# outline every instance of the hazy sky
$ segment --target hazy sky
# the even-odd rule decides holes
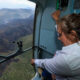
[[[3,8],[34,8],[35,4],[27,0],[0,0],[0,9]]]

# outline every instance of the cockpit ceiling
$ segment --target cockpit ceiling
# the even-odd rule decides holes
[[[43,9],[45,6],[45,4],[47,0],[28,0],[34,2],[37,4],[37,5],[42,7]]]
[[[36,3],[39,2],[44,2],[46,0],[28,0]]]

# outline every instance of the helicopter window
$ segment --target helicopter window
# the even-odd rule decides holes
[[[65,10],[63,9],[67,8],[69,0],[57,0],[57,4],[56,9]]]
[[[75,0],[74,3],[74,9],[80,9],[80,0]]]
[[[0,2],[0,80],[6,80],[4,79],[11,80],[31,80],[31,79],[34,75],[34,70],[30,64],[29,60],[31,59],[33,55],[32,56],[32,48],[33,42],[32,44],[33,40],[33,26],[35,11],[35,3],[29,2],[26,0],[6,0],[4,3],[4,0],[3,0],[1,1]],[[27,52],[26,50],[31,50]],[[24,52],[23,54],[21,53]],[[22,56],[19,56],[20,55]],[[6,63],[3,63],[4,62]],[[16,75],[17,74],[19,75]]]

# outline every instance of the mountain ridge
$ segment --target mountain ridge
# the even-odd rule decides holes
[[[23,19],[28,18],[35,13],[34,12],[32,9],[0,9],[0,24],[8,23],[10,21],[14,19]]]
[[[31,34],[32,34],[33,30],[33,24],[34,14],[33,13],[35,12],[28,13],[30,12],[25,11],[25,8],[23,11],[21,8],[22,12],[23,13],[19,13],[17,10],[16,14],[19,14],[20,17],[15,18],[14,16],[14,15],[11,14],[15,12],[11,12],[11,9],[10,12],[12,17],[14,17],[12,20],[10,17],[7,18],[11,19],[10,21],[8,20],[7,19],[7,23],[2,24],[1,22],[0,27],[0,52],[4,52],[9,50],[13,50],[14,48],[15,47],[11,44],[8,43],[14,41],[15,41],[21,37]],[[31,15],[30,16],[26,18],[26,14],[25,16],[24,13]],[[24,15],[25,18],[23,18],[20,14]],[[6,21],[4,18],[3,17],[3,21]],[[7,13],[3,14],[6,15],[6,14]],[[5,9],[4,11],[6,12]],[[15,9],[14,11],[16,11]]]

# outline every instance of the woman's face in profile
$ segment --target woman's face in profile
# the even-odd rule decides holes
[[[58,39],[64,44],[65,44],[65,40],[64,42],[65,38],[64,35],[62,34],[64,34],[62,30],[61,29],[60,25],[57,25]]]
[[[57,26],[58,38],[63,44],[65,46],[72,44],[72,42],[67,38],[69,37],[73,37],[70,35],[68,35],[63,32],[61,28],[61,25],[59,23]]]

